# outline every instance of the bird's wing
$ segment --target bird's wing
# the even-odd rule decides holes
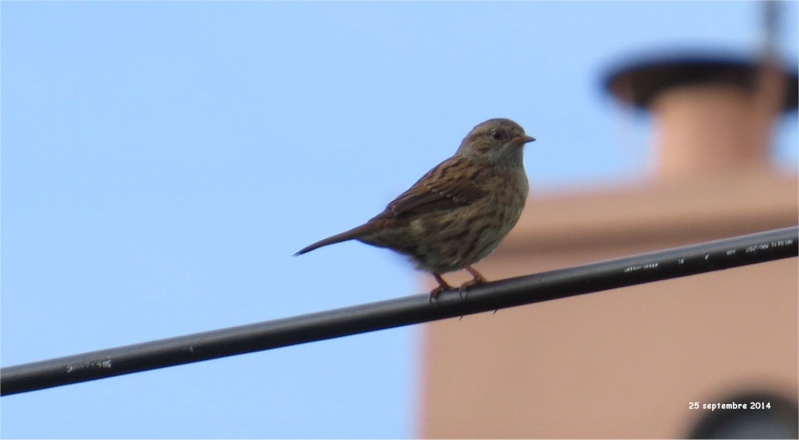
[[[468,159],[459,156],[448,159],[431,170],[420,179],[409,189],[400,195],[388,205],[383,215],[406,216],[426,212],[449,209],[470,204],[484,195],[486,191],[480,188],[475,182],[479,169],[474,167]]]

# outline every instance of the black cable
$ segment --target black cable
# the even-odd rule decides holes
[[[798,256],[799,226],[781,229],[580,266],[498,281],[470,288],[462,297],[457,290],[443,292],[432,303],[427,294],[410,296],[379,302],[138,344],[2,368],[0,372],[0,395],[7,395],[194,362],[360,333],[489,311],[617,288]]]

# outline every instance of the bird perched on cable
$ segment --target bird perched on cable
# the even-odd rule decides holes
[[[453,288],[440,276],[445,273],[465,268],[474,278],[461,285],[461,290],[486,282],[485,278],[471,266],[494,251],[520,218],[528,192],[528,182],[523,166],[523,146],[536,139],[527,135],[522,127],[509,119],[491,119],[474,127],[463,140],[455,154],[435,167],[418,180],[413,186],[387,205],[385,210],[364,224],[307,246],[294,255],[300,255],[324,246],[354,239],[370,245],[388,248],[409,257],[419,269],[432,273],[439,285],[429,293],[432,300],[442,291]]]

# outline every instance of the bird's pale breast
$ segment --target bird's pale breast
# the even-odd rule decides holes
[[[391,248],[410,257],[420,269],[438,273],[443,273],[461,269],[484,258],[496,248],[517,222],[521,214],[527,194],[527,180],[522,168],[511,170],[494,170],[479,184],[488,190],[484,196],[470,204],[452,209],[428,212],[408,219],[397,219],[393,228],[382,228],[374,234],[360,240],[378,246]]]

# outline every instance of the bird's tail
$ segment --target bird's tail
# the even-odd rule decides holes
[[[359,238],[371,231],[372,226],[368,223],[352,229],[316,242],[302,249],[293,255],[296,256],[301,255],[321,247],[341,242]]]

